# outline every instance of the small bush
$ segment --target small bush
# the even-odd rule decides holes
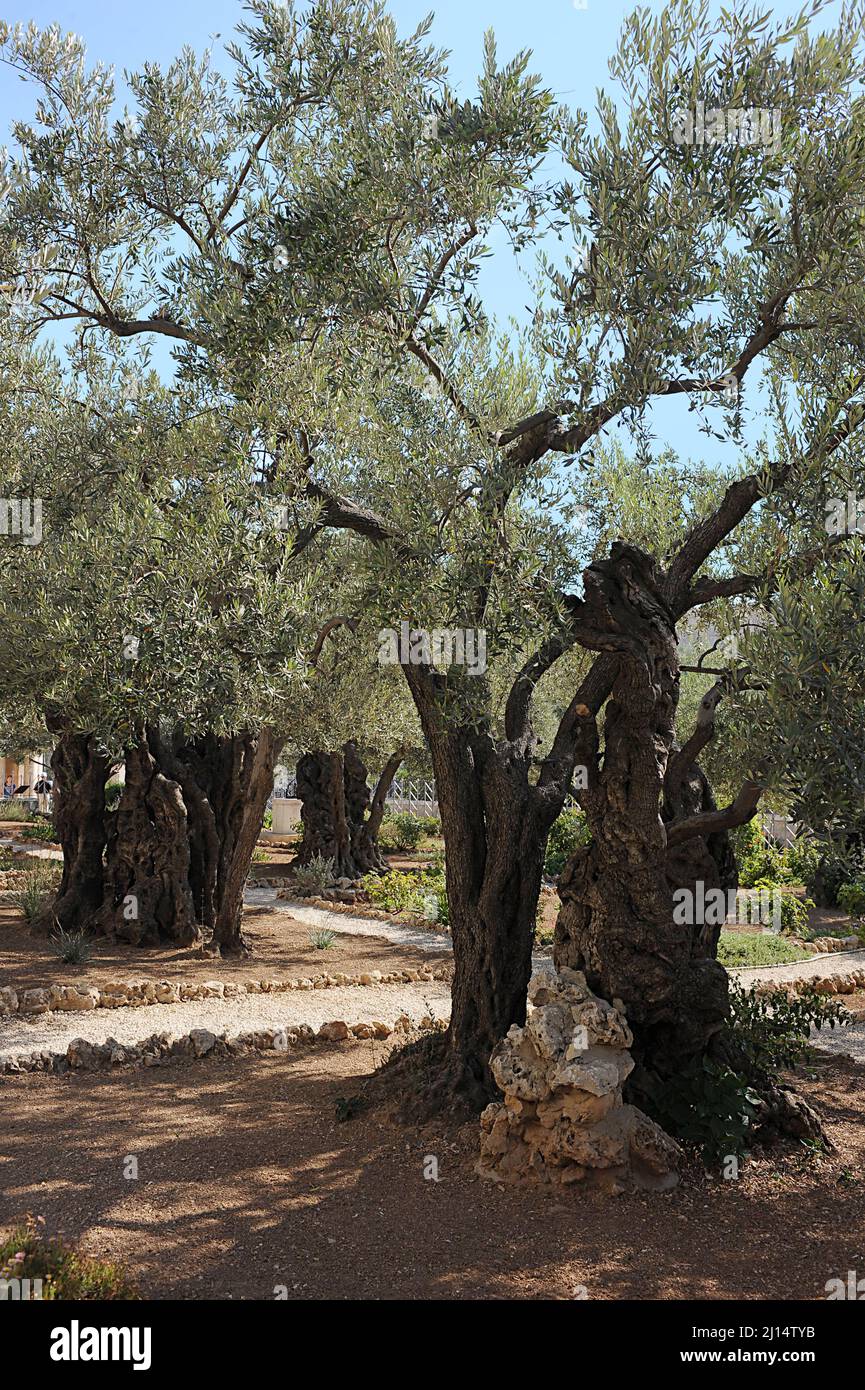
[[[91,958],[92,952],[91,946],[84,931],[78,931],[68,932],[61,928],[51,939],[50,948],[53,954],[62,962],[68,964],[84,964]]]
[[[263,818],[262,828],[268,830],[272,829],[273,818],[272,807],[266,807]]]
[[[41,862],[28,869],[25,883],[10,894],[11,900],[24,914],[27,921],[31,922],[50,902],[56,892],[60,879],[60,867],[49,863]]]
[[[257,846],[252,852],[251,863],[262,863],[269,862],[267,851],[263,847]]]
[[[125,789],[125,783],[118,781],[111,781],[106,784],[104,793],[105,805],[107,811],[112,812],[117,810],[121,798]]]
[[[684,1142],[698,1146],[706,1163],[716,1163],[730,1155],[742,1155],[747,1151],[758,1112],[759,1095],[756,1087],[775,1084],[781,1071],[799,1063],[807,1053],[811,1028],[833,1027],[850,1021],[846,1010],[835,998],[819,996],[812,991],[789,999],[783,994],[759,995],[753,988],[747,991],[730,984],[729,1026],[732,1034],[731,1055],[737,1059],[734,1067],[705,1055],[672,1077],[645,1077],[645,1093],[653,1118]]]
[[[562,811],[550,830],[544,864],[544,872],[548,877],[555,878],[560,875],[567,861],[573,856],[577,849],[587,845],[591,838],[585,817],[579,808],[567,807]]]
[[[309,932],[309,939],[310,943],[315,949],[324,950],[331,948],[335,942],[336,934],[333,930],[327,929],[318,929]]]
[[[740,887],[753,889],[761,879],[775,883],[789,882],[791,877],[790,869],[784,854],[777,846],[766,839],[758,822],[754,819],[734,831],[731,836],[736,857]]]
[[[294,870],[294,885],[300,892],[312,895],[319,895],[333,883],[335,866],[333,858],[326,858],[319,854],[315,854],[305,865],[295,865]]]
[[[815,861],[807,865],[802,877],[806,888],[819,907],[834,907],[839,905],[838,893],[845,884],[865,879],[865,860],[860,849],[853,844],[847,851],[829,844],[817,854]]]
[[[774,1082],[779,1071],[797,1065],[807,1053],[811,1029],[847,1025],[851,1020],[849,1013],[836,997],[819,995],[811,989],[790,997],[780,991],[767,996],[758,994],[754,988],[746,990],[732,983],[730,989],[730,1022],[737,1042],[745,1057],[750,1075],[763,1081]]]
[[[39,821],[24,827],[20,833],[20,839],[24,840],[51,843],[57,843],[56,833],[52,824],[46,821]]]
[[[41,1228],[42,1218],[29,1218],[7,1236],[0,1236],[0,1279],[42,1280],[41,1296],[43,1300],[122,1301],[138,1300],[140,1296],[120,1266],[111,1262],[97,1260],[79,1253],[59,1239],[47,1240]]]
[[[781,885],[768,879],[759,879],[751,886],[761,893],[766,892],[770,894],[774,921],[774,909],[776,902],[780,905],[780,930],[782,934],[790,936],[802,936],[807,933],[809,911],[815,906],[811,899],[800,900],[792,893],[784,892]]]
[[[385,911],[397,913],[403,912],[437,921],[446,926],[449,921],[447,898],[443,870],[437,866],[419,871],[404,873],[394,869],[383,875],[368,874],[362,882],[371,903]]]
[[[32,814],[27,806],[22,802],[9,799],[0,801],[0,821],[17,822],[26,822],[30,820]]]
[[[704,1056],[662,1083],[653,1078],[649,1092],[653,1116],[665,1129],[683,1142],[699,1147],[705,1163],[715,1164],[730,1155],[744,1155],[757,1111],[758,1097],[745,1078],[729,1067]]]
[[[820,858],[819,849],[813,840],[804,836],[799,836],[786,851],[786,859],[792,882],[802,884],[807,887],[815,872]]]
[[[379,834],[379,842],[387,847],[402,850],[414,850],[424,835],[423,824],[419,818],[410,813],[391,813],[384,818]]]
[[[865,917],[865,881],[859,880],[843,884],[839,889],[837,895],[838,906],[852,917]]]

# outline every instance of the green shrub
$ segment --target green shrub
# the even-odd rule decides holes
[[[827,845],[818,853],[814,862],[807,865],[802,878],[807,890],[819,907],[834,907],[839,905],[838,893],[845,884],[865,878],[865,862],[861,851],[855,846],[846,851],[837,846]]]
[[[42,820],[24,827],[20,833],[20,839],[24,840],[51,843],[57,843],[56,834],[52,823]]]
[[[32,814],[27,806],[22,802],[9,799],[0,801],[0,821],[17,822],[25,822],[30,820]]]
[[[326,858],[319,854],[315,854],[305,865],[296,865],[293,871],[294,885],[299,891],[313,895],[319,895],[333,883],[335,866],[333,858]]]
[[[20,908],[28,922],[33,921],[40,911],[49,904],[56,892],[59,885],[61,873],[58,865],[42,862],[34,865],[26,870],[27,877],[23,885],[10,893],[11,900]]]
[[[719,938],[717,956],[720,963],[728,968],[737,968],[787,963],[807,958],[807,953],[776,935],[753,933],[739,933],[722,930]]]
[[[653,1078],[647,1087],[652,1115],[662,1127],[684,1143],[698,1147],[706,1164],[717,1164],[729,1155],[744,1155],[757,1111],[758,1097],[742,1076],[731,1068],[704,1056],[669,1078]]]
[[[750,1077],[759,1081],[776,1082],[779,1071],[797,1065],[808,1052],[811,1028],[843,1026],[851,1022],[851,1016],[837,997],[818,995],[812,988],[790,997],[781,992],[760,995],[753,986],[746,990],[731,982],[729,995],[730,1007],[730,1023],[738,1046],[745,1060]]]
[[[273,818],[272,809],[271,807],[267,807],[264,813],[263,819],[262,828],[268,830],[272,829]]]
[[[812,839],[803,835],[796,838],[791,846],[786,850],[786,859],[792,882],[802,884],[808,887],[809,881],[813,876],[819,862],[820,854],[818,847]]]
[[[41,1296],[43,1300],[121,1301],[138,1300],[140,1296],[120,1266],[111,1262],[97,1260],[79,1253],[59,1239],[47,1240],[41,1230],[42,1218],[29,1218],[7,1236],[0,1236],[0,1279],[42,1280]]]
[[[125,783],[116,780],[106,783],[104,795],[106,810],[111,811],[116,811],[125,788]]]
[[[859,880],[843,884],[839,889],[837,895],[838,906],[852,917],[865,917],[865,881]]]
[[[404,912],[416,916],[423,916],[447,926],[449,920],[447,898],[443,870],[437,866],[431,866],[420,870],[406,873],[394,870],[382,875],[369,874],[361,882],[372,904],[388,912]]]
[[[262,847],[256,846],[252,853],[251,862],[254,863],[264,863],[269,862],[267,851]]]
[[[379,834],[379,842],[400,850],[411,850],[417,847],[424,834],[423,824],[419,818],[410,813],[391,813],[384,818]]]
[[[544,865],[544,872],[548,877],[555,878],[560,875],[566,863],[580,847],[588,845],[591,837],[585,817],[578,807],[566,807],[553,824],[548,839]]]
[[[92,949],[85,932],[80,930],[69,932],[62,928],[51,938],[50,947],[53,954],[62,962],[68,964],[84,964],[91,958]]]
[[[757,885],[758,879],[776,882],[789,882],[791,877],[790,870],[783,852],[764,837],[760,825],[755,819],[733,831],[731,836],[737,863],[740,887],[751,888]]]
[[[643,1076],[643,1089],[649,1111],[660,1124],[682,1141],[699,1147],[706,1163],[716,1163],[728,1156],[745,1154],[752,1135],[759,1104],[758,1087],[776,1084],[780,1072],[799,1063],[808,1052],[810,1029],[849,1023],[849,1015],[836,998],[820,996],[811,991],[789,999],[783,994],[759,995],[754,988],[746,991],[731,983],[729,1017],[731,1036],[730,1056],[737,1060],[733,1066],[705,1055],[671,1077]]]
[[[780,905],[780,933],[790,936],[801,936],[807,933],[809,912],[815,905],[809,897],[801,901],[792,893],[784,892],[780,884],[769,879],[757,879],[753,885],[754,891],[769,893],[774,917],[774,909],[776,902]]]

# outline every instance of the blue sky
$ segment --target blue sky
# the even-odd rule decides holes
[[[477,0],[390,0],[390,9],[404,31],[410,31],[432,8],[436,16],[431,39],[451,51],[452,82],[468,97],[481,64],[483,32],[491,26],[495,31],[500,58],[505,61],[518,49],[529,48],[536,57],[532,67],[561,99],[592,109],[596,87],[609,84],[606,61],[613,51],[623,17],[635,7],[635,0],[498,0],[494,5]],[[121,90],[123,69],[136,69],[146,60],[168,63],[185,43],[200,51],[218,34],[214,50],[220,49],[244,13],[239,0],[151,0],[142,5],[102,0],[6,0],[4,17],[10,22],[34,20],[41,28],[53,22],[84,37],[91,60],[114,65]],[[492,241],[497,255],[485,265],[481,285],[487,305],[502,320],[513,314],[524,320],[530,292],[526,275],[533,271],[533,259],[526,260],[522,272],[501,241]],[[683,399],[661,402],[653,414],[657,434],[682,452],[704,457],[730,457],[728,445],[717,455],[715,443],[699,433]],[[32,94],[7,70],[0,68],[0,145],[13,117],[31,114]],[[800,11],[801,0],[778,0],[772,11],[777,18]],[[839,6],[833,3],[821,23],[831,23]],[[759,432],[758,421],[753,421],[746,432],[751,439]],[[657,0],[647,6],[653,13],[663,8]]]

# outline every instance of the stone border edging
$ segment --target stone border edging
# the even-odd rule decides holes
[[[418,967],[389,972],[372,971],[349,975],[340,972],[311,977],[241,981],[182,981],[122,980],[110,982],[102,987],[61,984],[19,990],[12,986],[0,987],[0,1017],[16,1014],[35,1016],[51,1012],[91,1011],[97,1008],[143,1007],[148,1005],[185,1003],[214,998],[234,998],[246,994],[274,993],[340,987],[368,987],[386,984],[416,983],[449,979],[452,968],[451,961],[443,965]]]
[[[809,989],[819,994],[849,994],[865,987],[865,969],[861,968],[844,974],[839,973],[831,976],[814,976],[795,978],[788,980],[775,980],[756,982],[755,989],[758,994],[771,994],[776,992],[793,993],[806,993]]]
[[[268,1051],[287,1053],[295,1046],[319,1043],[365,1040],[385,1040],[396,1034],[417,1030],[436,1031],[442,1022],[429,1013],[414,1025],[407,1014],[401,1014],[392,1027],[379,1021],[349,1025],[340,1019],[322,1024],[317,1033],[309,1024],[291,1024],[281,1029],[265,1029],[229,1036],[200,1028],[178,1037],[166,1032],[154,1034],[136,1044],[122,1044],[110,1037],[102,1044],[74,1038],[62,1054],[43,1051],[0,1058],[0,1073],[43,1072],[62,1075],[70,1071],[106,1071],[122,1065],[153,1067],[168,1065],[179,1060],[190,1060],[211,1054],[226,1057]]]

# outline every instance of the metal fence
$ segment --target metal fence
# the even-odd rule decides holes
[[[435,782],[431,780],[419,780],[404,778],[395,778],[386,796],[386,805],[389,810],[425,816],[437,816],[439,812]]]
[[[430,780],[403,778],[395,778],[388,791],[386,798],[386,806],[389,811],[398,812],[408,812],[421,816],[438,816],[438,804],[435,782]],[[296,777],[289,777],[285,783],[275,786],[271,799],[288,799],[296,797]],[[375,786],[378,779],[378,774],[369,776],[369,785],[372,790]]]

